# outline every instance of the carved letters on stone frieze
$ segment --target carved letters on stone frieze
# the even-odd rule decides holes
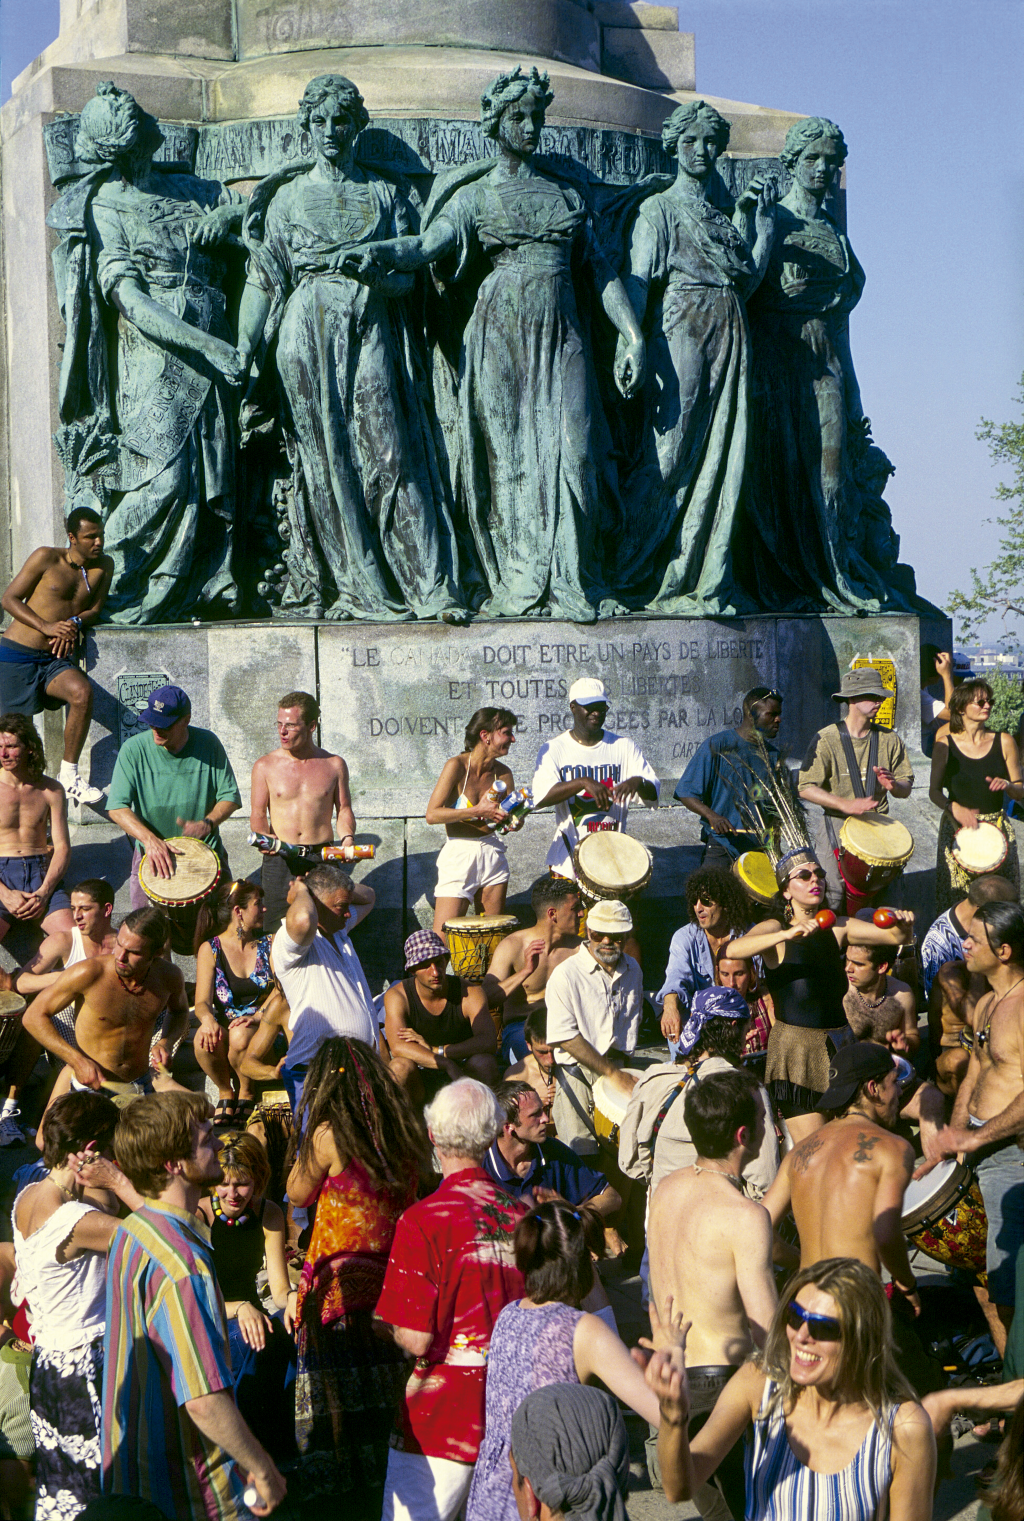
[[[821,121],[780,159],[729,159],[727,123],[702,102],[675,110],[664,142],[616,130],[544,125],[548,78],[522,69],[498,78],[485,94],[482,121],[367,119],[357,88],[337,75],[313,79],[293,120],[158,125],[128,93],[103,84],[80,116],[61,116],[44,129],[50,177],[62,194],[48,219],[60,239],[53,263],[69,337],[59,384],[67,499],[100,502],[116,569],[108,610],[115,621],[138,624],[245,615],[370,620],[566,617],[582,622],[634,612],[720,617],[771,611],[912,609],[919,604],[882,496],[890,467],[855,398],[845,321],[863,281],[848,241],[835,151],[816,180],[807,166],[818,142],[835,145],[838,128]],[[851,381],[798,426],[781,411],[799,396],[808,321]],[[724,454],[700,475],[704,444],[679,432],[693,366],[714,374],[728,352],[728,374],[695,425]],[[260,13],[282,45],[342,20],[342,6],[294,4]],[[806,426],[829,435],[835,477],[816,483],[786,442]],[[764,459],[784,462],[786,486],[765,473]]]

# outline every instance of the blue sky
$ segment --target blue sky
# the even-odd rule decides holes
[[[981,416],[1003,421],[1020,415],[1013,396],[1024,367],[1024,142],[1020,127],[1021,82],[1024,78],[1024,4],[1019,0],[706,0],[685,0],[680,25],[696,34],[697,87],[708,94],[829,117],[841,125],[851,152],[847,163],[849,235],[868,276],[865,294],[851,321],[853,351],[864,403],[877,441],[898,467],[887,493],[905,559],[916,567],[920,589],[940,605],[995,548],[998,534],[982,520],[992,515],[996,473],[974,433]],[[59,0],[1,0],[2,98],[10,94],[10,80],[57,34]]]

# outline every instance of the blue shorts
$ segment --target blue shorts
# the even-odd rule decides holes
[[[64,705],[61,699],[47,695],[46,689],[52,680],[66,670],[79,670],[77,666],[66,658],[56,657],[48,650],[34,650],[5,638],[0,638],[0,711],[4,714],[19,713],[31,718],[44,708],[55,710]]]
[[[977,1153],[972,1160],[976,1179],[983,1197],[987,1219],[986,1267],[988,1278],[987,1286],[990,1299],[997,1305],[1013,1306],[1015,1298],[1017,1254],[1024,1242],[1024,1152],[1014,1139]]]
[[[49,854],[18,857],[0,857],[0,883],[11,890],[27,893],[35,892],[41,885],[45,877],[51,858]],[[62,909],[70,909],[70,899],[61,881],[54,889],[43,917]],[[0,904],[0,921],[8,924],[34,921],[19,921]]]
[[[525,1027],[525,1019],[517,1020],[503,1026],[500,1039],[500,1057],[506,1068],[507,1067],[525,1058],[528,1053],[528,1048],[524,1031]]]

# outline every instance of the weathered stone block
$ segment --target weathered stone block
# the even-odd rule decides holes
[[[624,0],[598,0],[594,12],[595,18],[603,27],[622,28],[637,28],[675,32],[679,29],[678,8],[646,3],[646,0],[634,0],[633,4]]]
[[[212,626],[207,637],[211,725],[227,748],[243,797],[243,809],[248,815],[252,766],[258,757],[277,747],[276,720],[278,699],[287,692],[301,690],[316,694],[316,631],[312,628],[274,626]]]
[[[649,89],[693,91],[695,87],[694,35],[690,33],[674,33],[605,26],[602,30],[602,69],[604,73]]]
[[[568,0],[530,0],[529,5],[511,5],[505,0],[403,0],[386,8],[372,0],[241,0],[237,0],[238,56],[242,58],[333,47],[433,45],[457,48],[478,48],[555,59],[596,71],[600,70],[600,29],[594,17]]]

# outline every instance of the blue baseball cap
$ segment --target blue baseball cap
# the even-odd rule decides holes
[[[180,719],[191,714],[191,704],[187,693],[176,685],[164,685],[152,691],[138,713],[139,722],[156,729],[167,729]]]

